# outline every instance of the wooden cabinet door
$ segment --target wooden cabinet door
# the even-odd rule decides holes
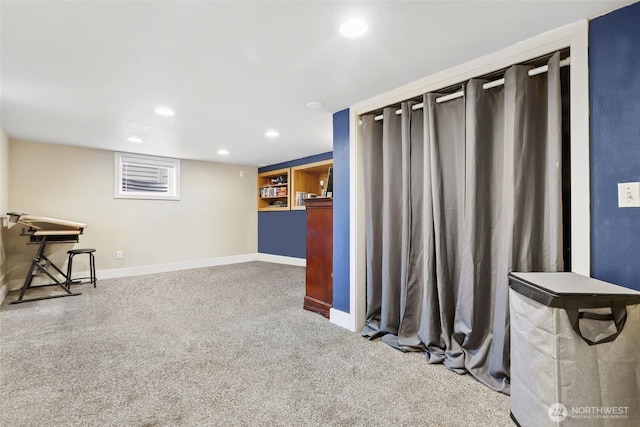
[[[307,256],[306,277],[306,294],[304,302],[304,308],[311,311],[317,312],[328,318],[330,308],[332,307],[333,287],[333,226],[332,199],[328,198],[319,198],[306,200],[307,224],[306,249]]]

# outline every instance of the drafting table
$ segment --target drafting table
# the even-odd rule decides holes
[[[8,212],[9,221],[28,227],[22,230],[21,235],[29,237],[28,244],[38,244],[39,246],[17,300],[11,303],[15,304],[30,301],[80,295],[80,293],[71,292],[67,285],[67,275],[43,254],[48,243],[75,243],[79,242],[79,236],[88,225],[82,223],[54,218],[45,217],[13,212]],[[24,299],[25,292],[31,288],[37,288],[47,286],[59,286],[65,293],[47,296]],[[38,285],[32,285],[33,275],[44,274],[51,279],[53,283]],[[59,280],[55,273],[62,276],[63,280]]]

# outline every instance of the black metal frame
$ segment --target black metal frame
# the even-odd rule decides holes
[[[79,250],[73,250],[67,251],[68,257],[66,279],[67,277],[66,286],[69,290],[72,284],[86,283],[82,281],[88,279],[90,280],[87,282],[93,284],[94,289],[96,287],[97,281],[95,265],[95,257],[93,254],[93,249],[81,249],[78,251],[86,251],[84,252],[76,252]],[[89,254],[89,269],[90,267],[89,277],[81,277],[74,280],[72,278],[73,258],[77,255],[81,255],[84,254]]]
[[[35,257],[33,258],[31,266],[23,285],[18,299],[10,303],[12,304],[64,297],[81,295],[81,293],[72,292],[67,285],[67,275],[43,254],[48,241],[46,236],[34,236],[31,234],[25,234],[30,236],[32,242],[36,243],[33,238],[39,239],[39,246]],[[64,294],[55,295],[24,299],[25,292],[29,289],[44,287],[58,286],[64,290]],[[46,284],[32,286],[33,276],[42,272],[55,282]],[[51,267],[59,274],[64,277],[64,281],[58,280],[48,269]],[[56,238],[53,243],[62,243],[64,242]],[[67,239],[64,243],[70,242],[67,235]]]

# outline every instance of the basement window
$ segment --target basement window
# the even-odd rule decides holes
[[[180,200],[180,160],[176,159],[125,153],[115,152],[115,175],[114,198],[147,199],[170,200]]]

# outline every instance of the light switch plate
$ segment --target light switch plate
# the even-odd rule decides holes
[[[640,182],[629,182],[627,183],[618,183],[618,206],[622,208],[623,207],[640,207]]]

